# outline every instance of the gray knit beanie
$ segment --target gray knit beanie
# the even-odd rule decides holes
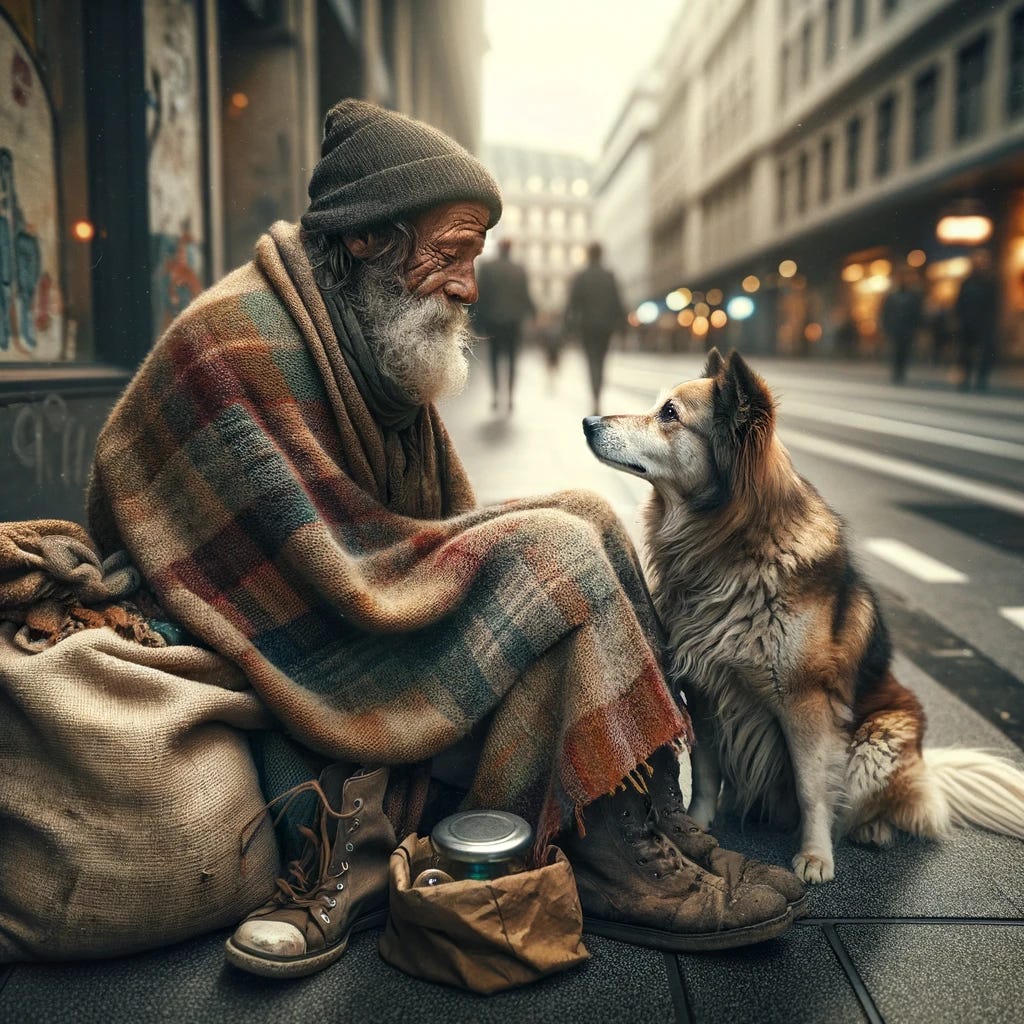
[[[451,138],[431,126],[367,102],[348,99],[335,104],[326,115],[320,160],[314,169],[309,186],[310,205],[300,221],[305,231],[341,234],[388,222],[452,201],[479,201],[490,209],[489,229],[499,220],[502,208],[499,186],[484,166]]]

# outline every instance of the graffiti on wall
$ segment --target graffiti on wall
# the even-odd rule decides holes
[[[57,174],[52,110],[35,62],[10,23],[0,14],[0,213],[0,361],[55,361],[64,357],[62,308],[59,290],[59,252]]]
[[[202,288],[203,268],[203,207],[201,173],[201,126],[198,33],[198,18],[195,0],[146,0],[144,7],[147,93],[147,126],[153,315],[155,328],[161,332]]]

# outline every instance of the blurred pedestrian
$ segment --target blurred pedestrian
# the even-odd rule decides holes
[[[481,263],[477,270],[479,297],[474,308],[474,319],[480,334],[489,338],[492,390],[492,409],[497,411],[499,407],[500,379],[500,364],[505,363],[507,383],[507,408],[510,413],[513,409],[516,360],[520,344],[523,322],[534,315],[535,308],[530,296],[525,269],[511,259],[511,241],[502,238],[498,246],[498,258]]]
[[[883,303],[881,312],[882,326],[888,340],[892,367],[892,380],[895,385],[904,383],[908,364],[916,335],[922,323],[922,298],[912,271],[907,267],[897,273],[894,287],[890,290]]]
[[[567,331],[579,333],[587,361],[593,397],[593,412],[598,415],[603,381],[604,364],[612,335],[624,327],[626,313],[614,273],[601,264],[603,252],[600,244],[594,241],[587,249],[588,266],[573,279],[565,318]]]
[[[987,250],[977,250],[972,257],[972,270],[962,283],[954,308],[957,324],[958,354],[961,373],[960,390],[969,390],[973,380],[979,392],[986,390],[996,351],[999,295],[998,283],[991,264],[991,256]]]

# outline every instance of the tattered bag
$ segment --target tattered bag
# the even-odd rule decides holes
[[[412,888],[412,882],[420,872],[431,866],[433,851],[428,838],[409,835],[390,857],[390,904],[388,922],[379,942],[380,955],[390,964],[415,977],[488,994],[521,986],[584,962],[590,956],[582,941],[582,913],[571,867],[561,850],[549,846],[543,867],[484,881],[456,881],[425,888]]]

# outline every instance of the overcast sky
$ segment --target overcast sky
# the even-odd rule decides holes
[[[504,142],[575,153],[594,159],[624,99],[642,71],[650,66],[683,0],[529,0],[485,0],[485,27],[489,48],[484,60],[483,137],[486,142]]]

